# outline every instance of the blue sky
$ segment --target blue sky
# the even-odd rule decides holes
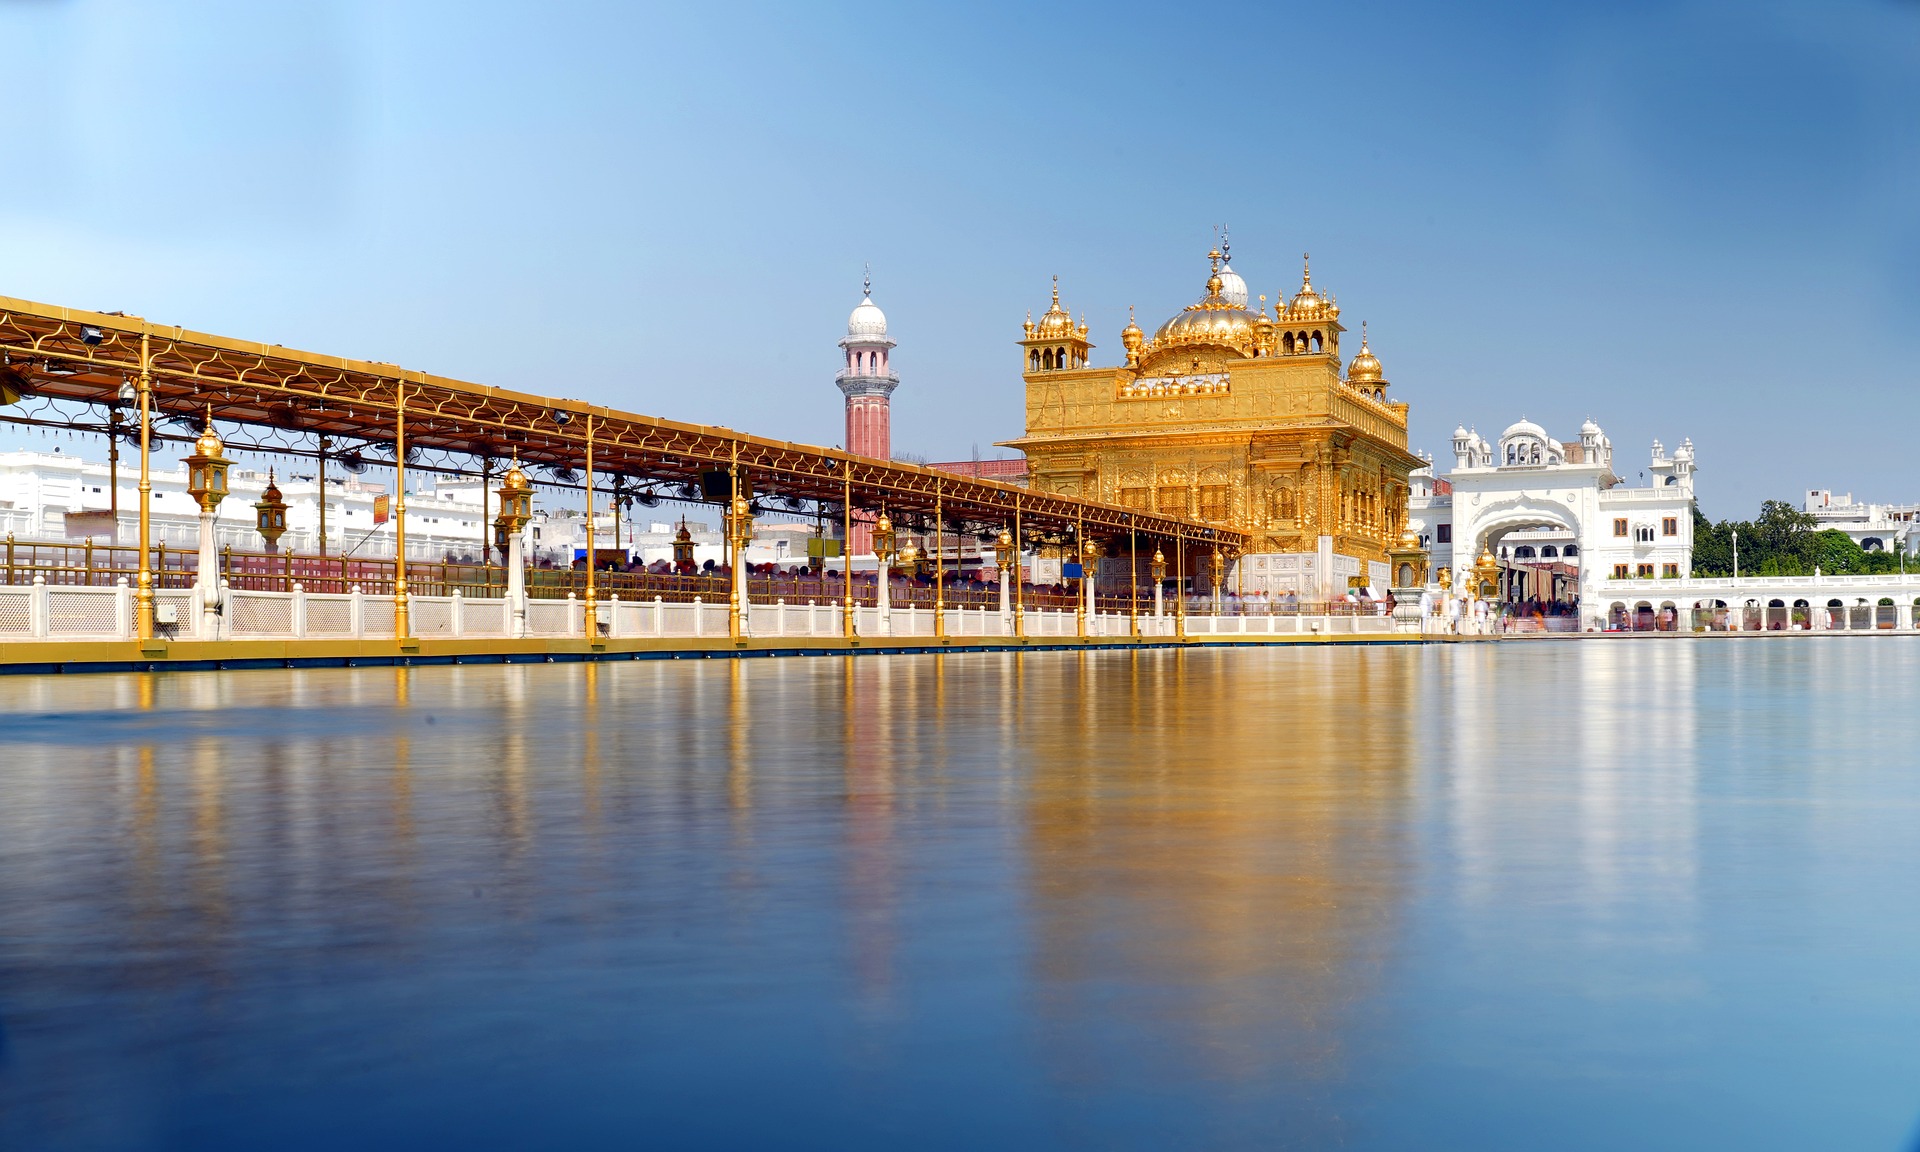
[[[1749,516],[1759,500],[1826,486],[1880,501],[1920,501],[1906,451],[1920,398],[1920,4],[1306,5],[933,6],[201,4],[184,10],[83,0],[0,0],[0,100],[17,132],[11,179],[0,181],[0,294],[143,314],[150,319],[825,444],[841,438],[836,347],[867,262],[897,341],[896,450],[958,458],[1022,431],[1019,322],[1045,306],[1051,274],[1111,364],[1130,303],[1148,328],[1198,294],[1215,223],[1231,224],[1237,268],[1257,294],[1293,290],[1303,249],[1352,322],[1368,320],[1396,397],[1412,403],[1415,445],[1442,456],[1456,421],[1492,433],[1523,414],[1566,436],[1591,414],[1613,435],[1619,471],[1636,481],[1651,439],[1696,441],[1708,514]]]

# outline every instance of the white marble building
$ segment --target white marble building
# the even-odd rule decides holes
[[[1828,490],[1808,490],[1802,508],[1816,519],[1816,530],[1835,529],[1841,531],[1867,551],[1914,550],[1911,536],[1920,504],[1891,505],[1856,502],[1850,493],[1836,494]]]
[[[1444,477],[1415,473],[1408,522],[1432,553],[1431,571],[1469,569],[1483,550],[1492,550],[1507,572],[1531,568],[1557,570],[1578,592],[1583,623],[1604,626],[1603,587],[1611,582],[1682,578],[1691,572],[1694,453],[1690,439],[1669,454],[1658,441],[1652,447],[1647,486],[1629,486],[1614,470],[1613,446],[1600,427],[1589,419],[1571,441],[1556,440],[1537,424],[1523,420],[1508,427],[1494,444],[1463,426],[1452,435],[1453,467]]]

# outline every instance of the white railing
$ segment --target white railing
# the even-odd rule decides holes
[[[156,632],[165,639],[380,639],[394,636],[395,604],[384,595],[309,593],[296,584],[290,592],[237,591],[223,585],[212,613],[204,613],[196,589],[156,591]],[[48,586],[38,577],[33,585],[0,586],[0,640],[132,638],[135,630],[133,594],[124,582],[114,587]],[[526,601],[522,615],[508,598],[478,599],[454,595],[408,597],[410,631],[414,637],[507,638],[524,619],[524,635],[540,639],[585,636],[585,604],[577,599]],[[620,600],[616,597],[596,604],[595,631],[606,639],[699,639],[729,635],[728,606],[723,603]],[[1188,616],[1184,620],[1185,636],[1194,639],[1385,633],[1396,630],[1392,618],[1367,616]],[[844,636],[843,605],[837,602],[778,603],[750,605],[743,614],[742,634],[758,639],[832,639]],[[858,637],[868,642],[892,639],[923,642],[942,634],[931,607],[909,604],[888,610],[856,605],[853,617]],[[1085,635],[1096,639],[1142,638],[1173,638],[1183,627],[1172,615],[1097,613],[1085,618]],[[1016,635],[1012,617],[989,607],[948,607],[943,620],[945,637],[1003,639]],[[1024,636],[1033,640],[1078,637],[1081,622],[1072,610],[1048,608],[1023,612]]]

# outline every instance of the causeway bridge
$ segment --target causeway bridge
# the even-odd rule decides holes
[[[329,356],[154,324],[141,318],[0,297],[0,420],[103,434],[137,450],[140,540],[135,547],[7,540],[5,584],[0,584],[0,665],[18,668],[499,659],[806,651],[1400,639],[1386,615],[1310,605],[1253,617],[1218,612],[1218,574],[1249,542],[1229,528],[819,447],[467,382],[388,364]],[[834,520],[844,541],[880,515],[926,534],[930,586],[897,593],[846,561],[807,582],[751,577],[739,562],[723,578],[665,577],[633,572],[529,572],[515,548],[506,566],[427,564],[405,558],[407,472],[477,477],[496,505],[499,542],[517,541],[528,466],[545,470],[539,486],[578,498],[589,529],[615,493],[719,505],[729,544],[744,546],[755,517],[773,512]],[[324,475],[330,458],[372,459],[395,472],[396,556],[379,560],[276,554],[168,553],[151,542],[152,458],[169,444],[193,447],[187,462],[203,505],[223,495],[226,448],[313,461]],[[1112,590],[1082,578],[1071,593],[1026,588],[1008,567],[1017,555],[1045,549],[1075,561],[1126,556],[1132,579]],[[952,588],[948,564],[965,538],[994,543],[1001,577],[990,594]]]

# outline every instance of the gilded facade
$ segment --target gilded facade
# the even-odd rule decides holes
[[[1032,488],[1146,510],[1178,513],[1249,532],[1255,554],[1335,553],[1364,574],[1366,562],[1384,563],[1405,526],[1410,472],[1426,463],[1407,448],[1408,404],[1388,398],[1388,380],[1366,341],[1343,368],[1340,309],[1332,296],[1315,289],[1307,265],[1298,291],[1269,310],[1265,295],[1250,309],[1245,282],[1233,271],[1226,251],[1215,249],[1203,295],[1148,336],[1131,319],[1122,333],[1125,365],[1093,367],[1086,323],[1075,323],[1060,301],[1057,280],[1050,308],[1036,321],[1029,316],[1021,341],[1026,389],[1026,434],[1006,444],[1027,454]]]

